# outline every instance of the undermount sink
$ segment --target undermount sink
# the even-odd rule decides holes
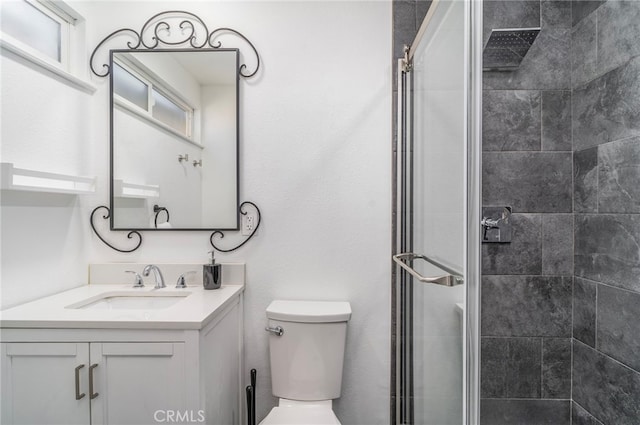
[[[138,310],[161,309],[171,307],[191,294],[190,292],[168,291],[170,292],[147,292],[143,293],[121,292],[107,292],[95,297],[92,297],[66,307],[72,309],[91,309],[96,310],[133,309]]]

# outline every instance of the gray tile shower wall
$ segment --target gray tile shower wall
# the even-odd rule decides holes
[[[511,90],[509,91],[485,91],[483,98],[484,103],[482,137],[484,141],[483,146],[483,151],[541,151],[541,96],[540,91]]]
[[[596,419],[578,404],[572,401],[572,410],[571,415],[572,421],[572,425],[604,425]]]
[[[597,319],[596,348],[601,352],[626,365],[635,370],[640,370],[640,321],[636,320],[640,317],[640,293],[624,291],[604,285],[599,285],[597,296]]]
[[[483,37],[486,42],[492,29],[542,27],[541,33],[516,72],[484,72],[483,149],[483,205],[488,206],[512,205],[514,232],[511,244],[484,244],[482,250],[481,425],[500,424],[601,425],[640,424],[640,310],[640,149],[640,1],[610,0],[509,0],[497,1],[485,0]],[[393,73],[403,45],[411,42],[430,3],[411,0],[394,0],[394,40]]]
[[[575,225],[574,244],[573,336],[572,389],[572,416],[574,425],[618,425],[640,423],[640,267],[640,115],[640,2],[620,0],[598,1],[574,1],[572,3],[574,25],[571,32],[573,105],[572,115]]]
[[[573,291],[573,338],[574,338],[592,347],[595,347],[596,328],[596,283],[581,278],[575,277]]]
[[[542,398],[547,399],[557,399],[555,398],[567,399],[571,397],[571,338],[565,338],[561,339],[543,339],[542,370]]]
[[[547,151],[572,151],[571,116],[571,91],[542,91],[542,98],[543,105],[542,112],[542,150]]]
[[[640,291],[640,252],[638,248],[640,244],[640,215],[636,214],[576,214],[575,221],[575,275],[628,290]]]
[[[485,357],[483,364],[483,372],[491,378],[483,380],[481,389],[484,398],[527,398],[532,397],[539,398],[541,393],[542,361],[540,354],[542,350],[542,338],[483,338],[481,346]]]
[[[482,372],[485,377],[482,381],[481,390],[483,399],[511,398],[515,399],[528,398],[541,398],[548,399],[559,398],[566,399],[570,398],[571,382],[570,370],[571,360],[571,338],[500,338],[484,337],[482,341],[483,361]]]
[[[572,24],[575,26],[582,20],[600,6],[606,0],[574,0],[571,2],[572,10]]]
[[[513,399],[482,399],[480,416],[481,424],[502,425],[553,425],[570,424],[571,418],[571,400],[555,400],[533,399],[529,400]]]
[[[580,150],[610,142],[617,141],[634,136],[640,135],[640,117],[636,103],[628,101],[640,98],[640,82],[637,77],[640,73],[640,55],[619,67],[573,90],[573,125],[574,149]]]
[[[485,275],[482,279],[482,295],[481,332],[484,337],[559,337],[570,338],[572,309],[571,303],[572,289],[572,277],[545,276]]]
[[[574,152],[573,162],[574,172],[574,213],[583,213],[596,212],[598,204],[597,190],[598,188],[598,151],[596,147]]]
[[[572,110],[570,45],[572,20],[571,3],[566,1],[484,1],[484,33],[485,41],[492,29],[541,27],[541,32],[516,72],[483,72],[483,206],[512,206],[513,242],[505,244],[482,244],[481,351],[481,425],[506,424],[536,424],[569,425],[571,420],[571,360],[573,269],[573,197]]]
[[[573,400],[584,408],[591,415],[606,425],[637,425],[640,417],[640,374],[633,370],[594,349],[574,339],[573,346]]]
[[[572,213],[572,157],[571,152],[483,152],[483,177],[482,185],[483,195],[483,206],[496,206],[509,205],[513,207],[513,211],[519,213]],[[542,131],[539,124],[538,132]]]

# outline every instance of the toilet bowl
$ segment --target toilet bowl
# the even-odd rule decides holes
[[[280,399],[277,407],[273,408],[264,420],[259,425],[339,425],[341,424],[332,409],[332,404],[331,400],[315,401],[304,401],[306,402],[284,399]]]
[[[270,332],[269,339],[272,392],[279,400],[278,406],[273,408],[259,425],[340,425],[339,421],[332,409],[332,400],[340,397],[343,368],[347,323],[352,313],[349,302],[307,301],[290,301],[276,300],[269,305],[266,312],[269,322],[266,330]]]

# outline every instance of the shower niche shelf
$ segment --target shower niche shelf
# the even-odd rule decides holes
[[[89,177],[46,172],[38,170],[24,169],[15,167],[13,163],[4,162],[0,163],[1,169],[1,188],[4,190],[25,191],[47,193],[71,194],[73,195],[90,194],[95,193],[96,177]]]

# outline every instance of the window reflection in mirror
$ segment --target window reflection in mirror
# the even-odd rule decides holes
[[[148,110],[148,97],[149,85],[135,76],[132,70],[126,70],[123,66],[116,62],[114,62],[113,69],[113,82],[114,100],[123,103],[126,101],[146,111]]]
[[[238,51],[234,49],[203,49],[181,50],[164,49],[152,51],[113,51],[111,63],[112,113],[112,229],[152,229],[157,228],[168,229],[238,229],[238,164],[237,159],[238,137]],[[169,211],[170,221],[156,220],[154,209],[156,205]]]

